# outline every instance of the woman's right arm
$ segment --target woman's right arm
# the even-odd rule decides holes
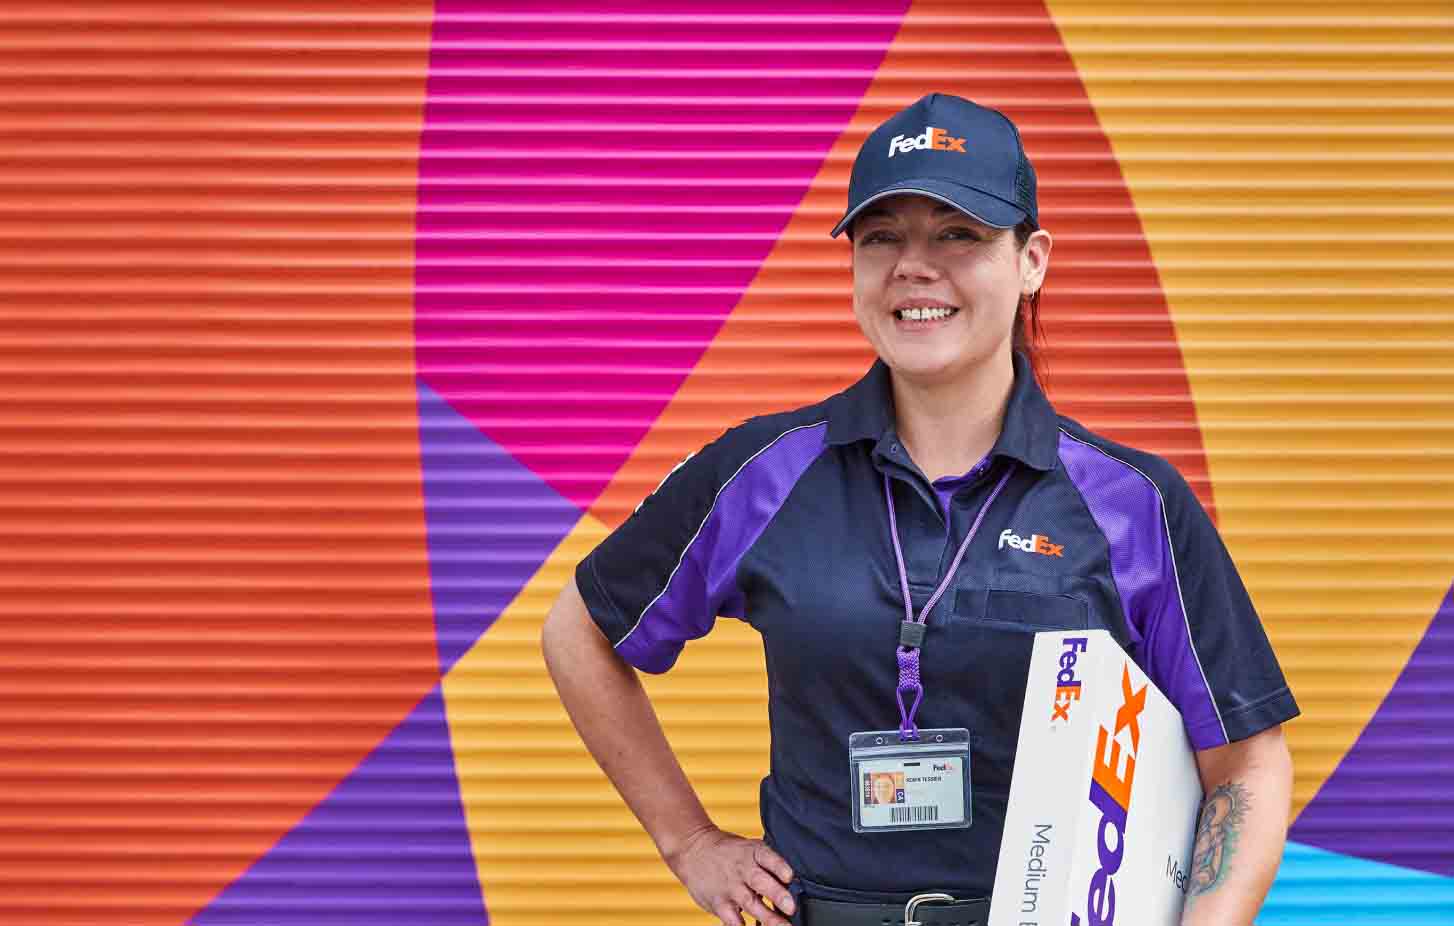
[[[646,693],[632,667],[622,660],[591,618],[572,577],[547,615],[541,641],[545,662],[567,712],[589,751],[654,841],[663,858],[701,908],[718,916],[726,926],[741,926],[740,910],[771,926],[789,926],[786,920],[763,905],[762,897],[770,898],[778,909],[791,913],[794,905],[784,885],[793,877],[787,862],[764,843],[723,832],[712,823],[668,743]]]

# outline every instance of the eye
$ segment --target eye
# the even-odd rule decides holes
[[[859,239],[859,244],[868,245],[883,243],[891,243],[897,240],[894,234],[888,230],[880,229],[865,232]]]
[[[944,229],[941,233],[940,237],[945,240],[972,241],[978,241],[982,240],[982,236],[977,232],[969,227],[961,226],[952,226]]]

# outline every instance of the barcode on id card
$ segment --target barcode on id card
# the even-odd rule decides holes
[[[890,808],[891,823],[910,823],[933,822],[938,820],[938,807],[931,805],[924,806],[911,806],[899,808]]]

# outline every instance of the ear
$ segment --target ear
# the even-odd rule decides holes
[[[1024,295],[1030,295],[1036,292],[1042,287],[1048,268],[1053,241],[1050,234],[1042,228],[1033,232],[1020,252],[1020,264],[1021,290]]]

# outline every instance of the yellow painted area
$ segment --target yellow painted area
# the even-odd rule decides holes
[[[654,845],[584,747],[558,699],[540,655],[539,639],[544,617],[581,558],[609,533],[604,523],[587,515],[567,536],[495,623],[447,674],[443,686],[461,793],[490,922],[503,926],[556,926],[569,922],[606,926],[717,921],[699,910],[659,858]],[[722,618],[709,636],[690,644],[673,670],[663,676],[642,676],[670,742],[716,824],[749,836],[761,836],[757,805],[758,783],[768,770],[767,690],[760,637],[742,622]]]
[[[1454,7],[1447,3],[1204,3],[1193,6],[1048,0],[1050,8],[1124,172],[1162,279],[1196,402],[1224,538],[1244,575],[1305,714],[1288,728],[1296,765],[1295,811],[1310,800],[1358,735],[1400,672],[1454,578],[1454,145]]]

